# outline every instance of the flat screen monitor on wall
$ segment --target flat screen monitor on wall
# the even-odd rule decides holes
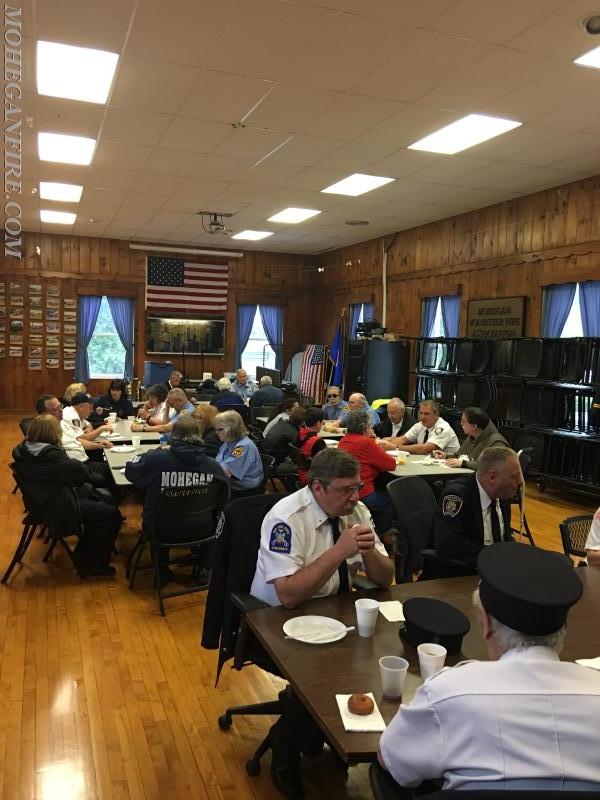
[[[258,383],[263,376],[267,376],[271,377],[273,385],[277,387],[281,387],[281,374],[279,370],[272,369],[264,367],[256,366],[256,379]]]
[[[146,350],[147,354],[224,355],[224,331],[225,323],[224,319],[190,319],[170,317],[148,316],[146,326]]]

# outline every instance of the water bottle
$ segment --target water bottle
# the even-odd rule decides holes
[[[168,447],[169,443],[169,438],[166,433],[162,433],[160,436],[159,441],[160,448],[164,448]]]

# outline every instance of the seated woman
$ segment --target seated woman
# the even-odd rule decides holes
[[[271,429],[281,420],[288,421],[292,410],[299,406],[297,398],[290,397],[285,399],[285,400],[274,408],[269,415],[267,423],[262,434],[266,437]]]
[[[94,409],[89,420],[95,428],[103,423],[108,414],[115,413],[119,419],[126,419],[130,416],[134,416],[134,409],[132,404],[127,395],[126,384],[123,379],[114,379],[109,384],[107,393],[99,397],[94,404]]]
[[[216,458],[231,481],[231,499],[253,493],[261,485],[264,476],[261,458],[257,447],[248,436],[244,421],[238,412],[230,410],[217,414],[215,421],[215,428],[222,443]]]
[[[26,440],[15,448],[12,453],[18,478],[23,484],[35,507],[41,509],[42,518],[47,520],[51,535],[65,536],[76,533],[80,536],[74,552],[78,573],[84,576],[112,576],[116,571],[110,564],[114,543],[121,524],[121,515],[114,505],[83,496],[81,491],[88,480],[88,472],[84,464],[68,457],[62,446],[62,431],[57,418],[49,414],[43,414],[36,417],[31,424]]]
[[[166,386],[162,383],[151,385],[147,391],[147,399],[143,406],[138,410],[138,417],[143,420],[147,425],[159,425],[168,421],[166,404],[167,392]]]
[[[396,469],[396,459],[384,451],[376,444],[373,429],[366,411],[358,410],[348,412],[346,418],[347,434],[340,440],[338,448],[352,454],[360,464],[360,479],[363,486],[359,493],[360,500],[368,507],[371,512],[377,533],[382,536],[391,528],[394,517],[394,509],[391,500],[385,491],[375,490],[374,481],[381,473]]]
[[[323,426],[324,418],[324,413],[321,408],[311,407],[305,413],[304,426],[300,428],[298,440],[298,444],[301,454],[309,461],[321,450],[326,448],[326,440],[318,435]],[[298,465],[297,471],[301,486],[305,486],[307,482],[308,470],[305,466]]]
[[[485,449],[492,447],[510,448],[509,443],[498,430],[485,411],[478,407],[466,407],[463,412],[460,423],[466,437],[462,443],[456,457],[448,457],[442,450],[436,450],[432,453],[436,458],[445,459],[448,466],[453,467],[461,467],[476,470],[478,466],[478,458]]]
[[[200,404],[196,406],[192,415],[199,423],[205,451],[208,456],[215,458],[220,448],[222,443],[215,428],[215,419],[219,412],[217,408],[211,405]]]

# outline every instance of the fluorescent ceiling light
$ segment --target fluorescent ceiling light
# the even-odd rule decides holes
[[[357,196],[373,190],[393,181],[395,179],[392,178],[356,173],[322,190],[323,193],[327,193],[353,196]]]
[[[269,218],[268,221],[273,222],[296,224],[304,221],[321,213],[319,210],[289,207]]]
[[[40,132],[38,136],[38,150],[40,160],[83,165],[87,165],[91,163],[96,143],[95,139],[69,135]]]
[[[83,187],[79,185],[75,185],[63,183],[51,182],[45,182],[41,181],[39,185],[40,197],[42,199],[66,202],[79,202],[81,197]]]
[[[454,154],[520,126],[522,123],[511,120],[476,114],[471,114],[450,124],[410,145],[408,149],[447,154]]]
[[[106,103],[119,57],[116,53],[38,40],[36,61],[37,89],[39,94],[101,104]]]
[[[59,211],[44,209],[40,210],[40,218],[42,222],[62,224],[74,224],[77,215],[74,213]]]
[[[243,239],[247,240],[256,241],[266,238],[274,234],[273,232],[249,230],[245,230],[231,237],[233,239]]]
[[[600,69],[600,46],[579,57],[573,63],[581,65]]]

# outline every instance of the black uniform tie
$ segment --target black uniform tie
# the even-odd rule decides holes
[[[350,589],[347,565],[345,559],[338,567],[339,583],[338,594],[349,593]],[[334,545],[340,537],[339,524],[339,518],[335,517],[336,518],[327,518],[332,530]]]
[[[491,517],[491,526],[492,536],[494,543],[502,541],[502,535],[499,517],[499,502],[497,499],[490,505]]]
[[[423,441],[423,443],[427,443],[429,434],[429,430],[427,429],[426,429]]]

